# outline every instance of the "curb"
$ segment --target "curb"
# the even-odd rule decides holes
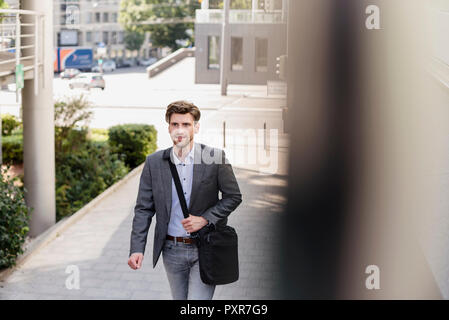
[[[24,253],[17,258],[15,266],[6,269],[0,272],[0,281],[4,281],[8,276],[27,261],[31,257],[59,236],[69,227],[75,223],[97,206],[103,199],[109,196],[117,190],[121,186],[127,182],[136,175],[142,171],[144,164],[144,163],[135,168],[119,181],[114,184],[88,203],[82,208],[69,217],[65,218],[58,222],[36,238],[32,240],[27,246]]]

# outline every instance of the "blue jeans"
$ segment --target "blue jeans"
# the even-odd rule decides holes
[[[198,249],[195,244],[185,244],[181,242],[175,242],[171,240],[165,240],[164,246],[162,252],[163,261],[167,276],[170,285],[172,296],[174,300],[211,300],[215,290],[215,285],[208,285],[203,283],[200,277],[198,255]]]

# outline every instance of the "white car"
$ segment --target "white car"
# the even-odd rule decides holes
[[[116,65],[114,61],[110,60],[103,62],[102,67],[102,72],[111,72],[116,70]],[[100,67],[101,66],[97,65],[92,68],[92,72],[101,72]]]
[[[60,78],[63,79],[71,79],[75,77],[76,76],[81,73],[80,70],[72,68],[69,68],[60,73]]]
[[[157,58],[152,57],[148,59],[143,59],[138,61],[140,66],[149,66],[155,63],[156,61],[157,63]]]
[[[69,85],[70,89],[79,88],[81,88],[89,90],[92,88],[101,88],[103,91],[105,88],[105,83],[104,79],[101,74],[97,73],[82,73],[70,80]]]

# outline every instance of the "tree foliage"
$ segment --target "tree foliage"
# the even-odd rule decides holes
[[[251,9],[252,7],[252,0],[231,0],[230,3],[230,9]],[[223,0],[209,0],[209,8],[212,9],[222,9],[223,7]]]
[[[5,2],[3,1],[5,0],[0,0],[0,9],[8,9],[9,7],[9,5]],[[0,22],[4,21],[3,20],[2,15],[4,15],[0,13]]]
[[[184,18],[195,17],[195,10],[200,8],[200,3],[196,0],[122,0],[121,4],[119,21],[127,32],[138,32],[143,34],[147,31],[151,33],[151,39],[153,47],[170,47],[173,51],[181,47],[175,40],[188,40],[190,43],[193,39],[186,31],[194,27],[194,23],[171,23],[149,24],[142,24],[143,22],[154,21],[158,21],[163,22],[172,19],[180,19]]]
[[[25,201],[25,194],[26,190],[19,187],[14,183],[19,178],[11,178],[7,173],[9,168],[0,168],[0,269],[9,267],[14,265],[17,256],[24,252],[22,246],[24,244],[26,236],[29,230],[28,223],[30,216],[31,208],[27,207]]]
[[[138,31],[125,31],[124,41],[126,48],[127,49],[131,51],[140,50],[145,39],[145,35]]]
[[[90,109],[92,105],[84,95],[67,98],[69,99],[62,101],[56,101],[54,115],[55,123],[55,150],[57,161],[60,156],[75,149],[76,149],[85,142],[87,133],[87,125],[91,118],[93,113]],[[84,124],[84,128],[76,128],[78,124]]]
[[[5,9],[9,8],[8,4],[3,0],[0,0],[0,9]]]

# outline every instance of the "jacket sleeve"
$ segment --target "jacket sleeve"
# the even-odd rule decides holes
[[[151,224],[152,218],[154,216],[155,212],[152,183],[150,167],[149,162],[151,157],[147,157],[140,179],[139,188],[136,203],[134,210],[134,215],[132,227],[130,246],[130,255],[133,253],[144,253],[147,239],[148,231]]]
[[[241,193],[231,165],[226,157],[225,152],[221,150],[222,153],[221,162],[218,166],[218,187],[222,194],[222,198],[215,205],[208,209],[206,211],[202,216],[210,223],[216,225],[221,220],[229,216],[231,212],[235,210],[242,201],[242,195]]]

